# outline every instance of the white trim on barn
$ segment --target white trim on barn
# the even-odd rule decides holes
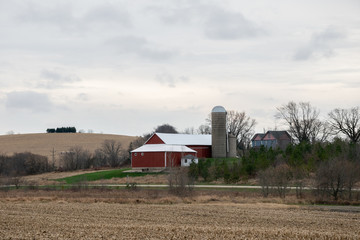
[[[189,152],[196,153],[196,151],[190,148],[183,145],[177,145],[159,144],[146,144],[130,152],[138,153],[136,152]]]

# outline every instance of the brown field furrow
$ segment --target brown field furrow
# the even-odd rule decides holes
[[[0,205],[0,239],[7,239],[141,239],[265,239],[359,239],[360,233],[360,212],[334,212],[295,206],[289,206],[281,204],[267,204],[263,203],[249,204],[218,203],[214,204],[129,204],[106,203],[102,202],[96,203],[80,203],[51,201],[47,202],[35,201],[14,202],[2,201]]]

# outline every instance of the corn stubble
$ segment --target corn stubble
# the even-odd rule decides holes
[[[360,212],[330,211],[307,207],[291,206],[283,204],[263,203],[197,203],[187,204],[183,203],[171,204],[125,204],[101,202],[91,203],[71,202],[60,200],[43,201],[37,200],[28,201],[0,201],[0,239],[359,239],[360,233]]]

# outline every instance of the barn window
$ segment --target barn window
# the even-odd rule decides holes
[[[185,159],[185,163],[187,163],[187,159]]]
[[[144,153],[142,151],[141,156],[144,156]]]
[[[134,156],[137,156],[137,153],[134,153]]]

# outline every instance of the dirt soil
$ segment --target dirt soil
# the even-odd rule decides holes
[[[0,239],[359,239],[360,233],[360,214],[357,207],[350,207],[350,211],[342,211],[338,209],[332,212],[331,207],[320,209],[312,207],[269,203],[233,203],[229,202],[160,204],[128,203],[123,204],[103,202],[79,202],[67,201],[63,199],[50,198],[0,198]]]

